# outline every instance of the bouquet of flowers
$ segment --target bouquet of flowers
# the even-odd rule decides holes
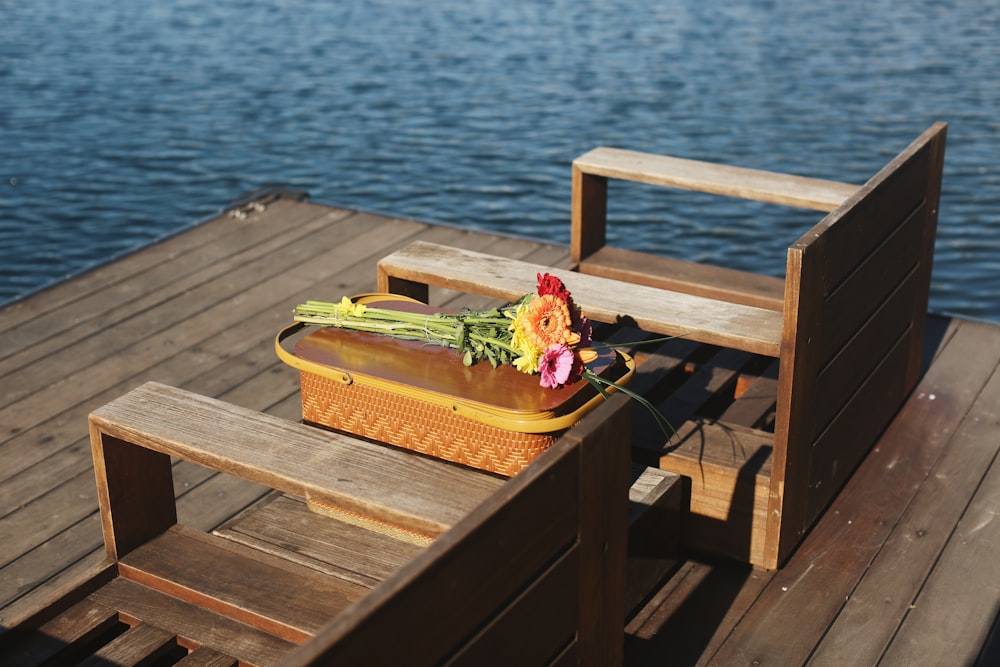
[[[301,323],[381,334],[401,339],[419,341],[456,349],[467,366],[485,360],[495,367],[502,364],[512,365],[521,372],[539,375],[542,387],[558,389],[584,379],[607,397],[605,387],[612,387],[625,393],[651,410],[660,425],[669,427],[657,410],[642,397],[590,371],[586,364],[597,357],[590,321],[575,303],[569,291],[558,277],[546,273],[537,275],[537,290],[511,303],[488,311],[427,314],[367,306],[344,296],[340,302],[309,301],[294,308],[294,319]]]
[[[494,366],[508,363],[522,372],[541,375],[541,386],[555,389],[575,382],[582,377],[586,363],[595,356],[591,350],[591,327],[588,319],[574,303],[570,294],[560,279],[547,273],[538,275],[537,294],[527,294],[517,301],[489,311],[433,314],[429,315],[365,306],[345,297],[338,303],[310,301],[295,308],[294,319],[300,322],[382,334],[409,340],[416,340],[457,349],[467,366],[486,359]]]

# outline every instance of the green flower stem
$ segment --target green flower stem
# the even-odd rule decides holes
[[[677,435],[677,431],[658,409],[643,396],[623,386],[599,376],[588,369],[584,369],[583,376],[604,398],[609,397],[604,387],[613,387],[639,403],[651,413],[657,425],[666,437],[668,441]]]
[[[605,349],[611,349],[667,342],[679,338],[689,335],[685,333],[676,335],[660,337],[624,343],[609,343],[592,345],[591,348],[596,350]]]
[[[517,306],[480,313],[425,314],[366,307],[361,314],[345,313],[340,303],[309,301],[295,308],[294,319],[299,322],[322,326],[329,326],[371,333],[383,334],[407,340],[422,341],[463,350],[470,341],[477,351],[494,361],[496,347],[515,357],[518,353],[510,344],[510,327]],[[484,348],[493,348],[492,354],[485,353]]]

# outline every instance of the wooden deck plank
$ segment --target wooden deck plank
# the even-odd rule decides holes
[[[331,210],[321,207],[297,207],[289,211],[286,230],[279,225],[257,224],[253,220],[233,224],[232,238],[227,238],[223,252],[208,243],[202,246],[189,247],[185,244],[169,253],[167,261],[151,265],[141,274],[130,275],[125,279],[42,313],[4,332],[5,346],[0,355],[0,377],[87,337],[103,331],[109,318],[116,321],[146,310],[177,295],[182,294],[232,270],[239,265],[254,262],[270,253],[279,252],[298,238],[313,233],[350,214],[343,210]],[[10,400],[4,393],[4,401]]]
[[[367,588],[342,579],[325,576],[313,569],[232,541],[178,526],[174,527],[124,556],[120,563],[120,572],[125,578],[225,615],[296,643],[304,641],[317,632],[321,626],[363,596]],[[227,563],[229,567],[219,570],[218,563]],[[300,591],[309,591],[310,595],[302,595]]]
[[[288,294],[274,295],[283,300],[277,303],[263,292],[268,289],[301,290],[304,286],[279,276],[258,285],[258,291],[240,292],[239,280],[215,289],[221,290],[214,308],[200,311],[193,299],[188,311],[183,303],[175,307],[173,319],[165,330],[144,318],[153,313],[144,313],[127,333],[120,323],[108,323],[107,343],[116,353],[63,378],[45,389],[0,409],[1,439],[9,439],[0,446],[0,454],[9,464],[0,475],[10,475],[48,456],[61,440],[53,430],[48,430],[41,442],[26,432],[34,426],[53,416],[61,417],[78,434],[84,434],[79,428],[79,418],[90,410],[138,383],[130,379],[141,373],[153,373],[158,364],[167,363],[186,351],[190,354],[173,373],[164,373],[164,381],[179,384],[198,374],[206,361],[218,364],[229,351],[210,345],[217,337],[247,339],[241,327],[252,314],[271,309],[275,315],[289,313],[294,304],[287,301]],[[334,267],[322,268],[327,261],[344,262],[352,251],[364,257],[366,247],[344,243],[340,252],[327,257],[320,256],[310,267],[320,276],[334,272]],[[242,343],[245,348],[261,340],[255,336]],[[382,230],[388,233],[401,231],[396,226]],[[377,242],[377,234],[372,233],[368,243]]]
[[[254,345],[255,338],[248,338],[242,329],[275,332],[289,321],[292,305],[316,293],[311,289],[322,292],[323,282],[287,300],[288,308],[264,309],[258,314],[248,313],[241,327],[232,327],[194,347],[179,352],[162,363],[149,369],[150,377],[181,386],[188,386],[196,391],[210,395],[219,395],[219,391],[214,388],[228,376],[233,365],[229,359],[248,348],[257,355],[247,363],[256,364],[262,353],[268,357],[268,364],[279,366],[269,346]],[[372,256],[361,254],[357,262],[341,268],[331,279],[337,282],[330,289],[332,294],[356,293],[373,290],[374,282],[371,272],[359,273],[364,267],[370,266],[373,259],[379,256],[378,251]],[[54,434],[50,431],[43,442],[28,442],[25,450],[39,460],[50,455],[52,443],[61,442],[58,431]],[[435,241],[469,243],[468,234],[447,228],[430,228],[427,238]],[[98,398],[77,410],[74,415],[85,414],[88,409],[106,396],[108,400],[132,385],[103,392]],[[188,382],[191,370],[204,370],[198,378],[208,378],[212,383],[195,380]],[[6,459],[10,464],[7,470],[13,472],[18,465],[8,450]],[[539,246],[521,241],[518,250],[522,252]],[[470,237],[484,244],[497,241],[495,237]],[[345,276],[364,276],[345,281]],[[216,368],[205,368],[206,364],[215,364]],[[258,401],[253,407],[263,410]],[[313,275],[319,281],[323,276]],[[46,488],[35,484],[34,488]],[[178,372],[189,373],[186,377]]]
[[[234,354],[240,350],[238,346],[246,337],[240,329],[233,328],[222,333],[194,349],[182,351],[162,364],[150,369],[150,373],[155,377],[191,388],[207,395],[220,396],[224,387],[228,388],[238,381],[231,378],[240,361],[245,364],[244,370],[258,376],[265,371],[260,365],[269,366],[271,371],[282,367],[269,346],[255,345],[241,355]],[[290,321],[290,316],[283,309],[263,311],[262,315],[249,318],[244,326],[255,327],[259,330],[276,332],[279,328]],[[339,276],[338,292],[354,293],[371,290],[374,280],[369,276],[354,282],[343,282],[343,276]],[[183,382],[184,378],[169,373],[170,366],[180,366],[186,369],[205,370],[189,385]],[[256,399],[250,407],[264,411],[267,406]],[[243,405],[237,396],[227,395],[226,400]],[[291,372],[277,377],[294,380],[295,375]],[[206,362],[214,362],[217,366],[205,369]],[[304,292],[297,298],[304,299],[310,293]],[[47,488],[36,483],[33,488]],[[249,394],[260,396],[252,391],[243,390]],[[344,267],[349,274],[352,267]],[[35,455],[42,453],[33,448]],[[265,381],[261,386],[269,386]]]
[[[44,298],[34,295],[11,304],[0,310],[0,331],[4,331],[97,293],[105,292],[109,287],[129,282],[163,264],[175,261],[178,257],[197,252],[202,248],[217,248],[232,242],[234,235],[245,235],[249,224],[257,222],[263,216],[256,214],[245,224],[236,224],[223,214],[210,224],[199,224],[107,263],[101,264],[69,280],[58,282],[39,292]],[[309,205],[287,201],[277,201],[270,205],[267,217],[281,216],[290,218],[312,214]],[[133,286],[139,294],[147,286],[138,283]],[[282,227],[275,227],[273,232],[282,233]]]
[[[970,585],[980,591],[992,581],[1000,581],[1000,573],[989,574],[988,569],[996,563],[1000,547],[994,543],[992,554],[980,561],[949,566],[946,571],[973,574],[959,578],[966,583],[930,596],[921,592],[929,575],[936,567],[947,544],[955,545],[969,519],[959,521],[968,510],[973,491],[984,494],[983,471],[993,464],[994,483],[1000,483],[995,462],[1000,444],[1000,373],[996,372],[961,423],[938,464],[924,482],[890,537],[856,588],[814,654],[812,665],[875,664],[896,636],[902,623],[908,628],[921,627],[924,631],[923,639],[911,630],[906,642],[921,647],[922,659],[943,664],[950,659],[969,664],[968,660],[958,660],[954,654],[932,658],[936,642],[926,647],[926,638],[947,636],[951,647],[960,633],[975,628],[981,632],[983,622],[990,620],[991,607],[971,619],[963,613],[963,627],[951,627],[944,621],[933,629],[914,622],[912,604],[918,604],[921,615],[943,614],[951,618],[954,609],[964,608],[961,604],[942,604],[939,600],[961,595],[968,601],[976,599],[975,591],[968,591]],[[999,591],[993,591],[991,603],[995,603]],[[948,547],[960,551],[968,544]],[[951,535],[956,522],[959,526],[957,535]],[[867,641],[856,641],[861,633]],[[922,605],[920,598],[931,601]]]
[[[217,532],[228,539],[271,553],[281,552],[284,557],[338,578],[371,588],[378,584],[424,548],[398,539],[383,532],[377,532],[338,521],[326,520],[308,509],[303,500],[285,495],[281,495],[271,501],[254,508],[235,519]]]
[[[661,590],[658,596],[652,600],[646,613],[636,618],[627,628],[627,664],[639,666],[704,664],[703,656],[712,656],[726,640],[731,630],[751,608],[761,591],[773,577],[773,573],[754,569],[748,565],[739,565],[723,560],[707,561],[688,559],[683,567]]]
[[[36,424],[52,409],[71,407],[81,392],[98,393],[117,383],[120,379],[141,373],[184,348],[204,340],[229,327],[239,326],[245,318],[247,305],[253,310],[267,306],[278,307],[297,285],[296,273],[301,281],[335,271],[338,265],[362,250],[360,244],[377,242],[382,235],[405,234],[406,222],[375,226],[347,241],[338,226],[325,229],[255,263],[244,265],[221,277],[163,303],[137,317],[121,321],[105,335],[89,337],[32,365],[31,373],[16,372],[8,376],[9,385],[47,390],[19,396],[0,409],[0,419],[5,431],[28,428]],[[321,253],[316,248],[338,246],[331,253]]]
[[[917,526],[927,526],[906,531],[912,542],[922,540],[931,534],[948,536],[948,540],[928,577],[912,589],[916,593],[902,623],[880,664],[888,665],[937,664],[973,664],[979,655],[979,649],[988,639],[1000,612],[1000,523],[997,519],[1000,503],[1000,461],[996,458],[1000,447],[1000,374],[998,370],[958,435],[952,447],[960,453],[938,468],[928,482],[976,490],[952,533],[947,528],[956,521],[955,503],[945,504],[945,500],[962,500],[965,496],[953,488],[933,489],[934,509],[926,512]],[[908,558],[913,558],[917,549],[908,549]],[[972,479],[962,484],[963,477]]]
[[[10,667],[37,666],[61,657],[67,646],[77,642],[85,642],[114,631],[120,622],[116,611],[89,599],[83,599],[70,607],[56,617],[42,624],[37,632],[21,637],[4,635],[3,640],[5,650],[12,645],[17,647],[4,658],[4,664]]]
[[[20,331],[25,340],[0,352],[0,392],[22,392],[22,397],[0,409],[0,562],[0,618],[103,560],[103,550],[86,435],[86,413],[146,380],[158,380],[294,421],[298,415],[297,373],[279,362],[271,349],[272,336],[290,320],[291,307],[305,299],[373,291],[376,260],[415,239],[447,244],[549,266],[567,266],[567,247],[294,202],[276,202],[252,221],[234,221],[223,216],[0,310],[0,331]],[[704,561],[689,555],[628,626],[630,664],[730,664],[730,660],[821,664],[842,656],[849,664],[873,664],[884,653],[886,665],[911,658],[915,636],[932,643],[939,613],[967,619],[970,633],[949,635],[965,656],[1000,650],[989,604],[1000,598],[988,585],[964,590],[973,553],[996,553],[992,524],[971,532],[995,505],[996,460],[988,467],[995,417],[1000,326],[933,317],[925,355],[926,375],[888,430],[782,571],[766,574],[723,560]],[[212,530],[249,508],[267,490],[185,464],[173,470],[182,522],[201,530]],[[632,386],[658,390],[684,362],[647,348],[636,348],[642,362]],[[75,363],[84,362],[60,381],[13,386],[52,357]],[[493,302],[442,289],[431,291],[437,303],[476,307]],[[284,263],[263,250],[295,247],[302,264]],[[32,317],[54,329],[38,340],[31,340]],[[127,350],[122,365],[102,351],[116,346]],[[310,559],[325,547],[317,543],[316,554],[303,554],[303,565],[325,566]],[[182,294],[189,288],[197,294],[185,308]],[[893,592],[889,613],[882,599]],[[241,280],[259,269],[261,279]],[[110,348],[88,341],[99,336]],[[232,660],[205,652],[206,659]],[[979,565],[984,577],[997,574]]]
[[[237,667],[238,661],[234,658],[225,654],[201,646],[190,653],[180,661],[176,663],[176,667]]]
[[[96,601],[121,610],[133,618],[141,619],[169,630],[185,640],[225,653],[251,664],[266,665],[277,664],[279,660],[295,647],[293,643],[166,595],[122,578],[117,578],[91,596]]]
[[[831,624],[900,519],[920,485],[935,466],[945,447],[1000,361],[1000,337],[990,336],[991,347],[971,356],[967,351],[984,342],[975,325],[964,323],[916,388],[915,400],[909,401],[830,507],[824,520],[815,525],[786,566],[778,572],[720,649],[707,664],[727,665],[747,664],[754,660],[781,665],[803,664]]]
[[[93,473],[80,475],[67,485],[69,501],[58,505],[51,500],[28,513],[16,516],[16,522],[3,523],[3,535],[11,540],[4,540],[3,555],[9,560],[0,571],[0,607],[14,601],[30,589],[78,563],[95,563],[104,558],[104,551],[100,522],[96,514],[97,504]],[[231,476],[218,474],[178,497],[178,517],[183,523],[202,530],[211,530],[262,497],[269,489]],[[62,527],[58,521],[46,522],[45,518],[51,511],[71,516]],[[33,520],[44,526],[44,532],[32,525]]]
[[[162,381],[188,387],[211,396],[226,395],[226,400],[242,404],[238,398],[225,393],[240,383],[280,366],[270,346],[251,343],[241,327],[231,327],[203,344],[180,352],[148,370],[151,376]],[[35,460],[33,475],[18,475],[12,486],[22,487],[12,493],[22,504],[26,498],[20,492],[38,492],[53,487],[46,478],[61,471],[54,471],[51,463],[53,451],[72,432],[79,437],[63,455],[57,458],[60,466],[66,466],[65,473],[89,471],[90,459],[89,446],[79,420],[84,418],[94,402],[89,402],[69,411],[60,427],[46,429],[45,441],[39,442],[28,433],[23,434],[17,443],[30,462]],[[255,327],[262,332],[275,332],[290,319],[285,309],[265,311],[262,315],[249,315],[245,327]],[[270,381],[259,382],[249,392],[255,399],[246,406],[265,411],[270,403],[261,400],[261,387],[271,391],[279,383],[274,380],[283,380],[290,391],[297,391],[294,374],[272,375]],[[10,473],[18,464],[17,454],[10,449],[11,442],[3,446]],[[103,393],[98,397],[110,400],[122,390],[116,388]],[[4,513],[3,494],[0,490],[0,517]],[[366,284],[375,281],[370,276]],[[240,354],[241,347],[249,348]]]
[[[236,370],[244,370],[255,375],[281,366],[269,344],[262,344],[259,338],[246,336],[244,327],[230,327],[204,343],[177,353],[162,363],[149,369],[150,377],[185,387],[193,374],[198,376],[191,381],[193,390],[201,390],[197,378],[211,378],[212,383],[219,388],[224,380],[231,382],[229,389],[245,376],[232,377]],[[72,434],[77,436],[70,454],[75,455],[75,471],[89,470],[89,448],[85,439],[86,431],[79,426],[85,421],[87,412],[103,401],[109,401],[133,385],[127,381],[106,391],[91,400],[57,416],[59,423],[55,428],[47,427],[41,439],[32,437],[33,433],[29,432],[16,439],[18,450],[11,452],[12,441],[0,446],[8,466],[7,471],[12,472],[22,465],[23,457],[34,463],[36,474],[44,474],[55,451]],[[264,332],[275,332],[289,321],[293,303],[305,298],[309,292],[304,292],[289,300],[288,308],[266,310],[260,315],[250,316],[243,326]],[[243,349],[253,350],[256,354],[247,367],[239,368],[229,363],[231,356]],[[52,488],[36,478],[20,480],[21,487],[38,491]],[[368,278],[358,285],[358,289],[369,288],[375,282],[369,271]],[[269,404],[255,400],[249,407],[259,410],[266,410]],[[293,381],[298,376],[290,371],[281,376],[286,381]],[[205,391],[209,395],[219,395],[220,391]]]
[[[372,291],[375,283],[370,271],[362,272],[362,267],[368,267],[381,255],[378,248],[394,246],[375,245],[367,248],[350,247],[347,251],[356,253],[351,264],[340,264],[337,272],[315,272],[309,274],[317,283],[285,299],[286,306],[275,307],[271,304],[246,304],[245,319],[237,326],[228,327],[186,349],[180,349],[160,363],[146,369],[147,377],[178,386],[186,386],[192,376],[219,378],[219,373],[228,374],[228,359],[250,349],[262,349],[271,356],[270,346],[261,347],[259,338],[246,336],[245,331],[275,332],[290,321],[290,311],[295,304],[326,290],[337,295]],[[135,385],[126,380],[102,392],[91,400],[58,414],[62,422],[54,428],[47,427],[42,437],[33,437],[31,430],[17,432],[14,438],[21,445],[13,454],[6,443],[0,445],[0,451],[9,465],[0,475],[11,474],[26,466],[51,456],[55,447],[66,445],[64,426],[80,435],[79,418],[95,406],[107,401]],[[495,243],[497,237],[471,236],[466,232],[445,228],[430,227],[422,237],[437,242],[476,243]],[[365,227],[366,219],[355,220],[355,224]],[[407,238],[396,238],[394,243],[403,243]],[[342,261],[335,255],[328,260],[334,262]],[[382,230],[391,236],[395,230]],[[379,235],[373,234],[371,238],[377,240]],[[279,364],[271,357],[271,364]],[[213,370],[206,365],[218,366]]]

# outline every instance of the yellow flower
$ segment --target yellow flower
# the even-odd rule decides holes
[[[361,303],[356,303],[346,296],[345,295],[337,306],[337,311],[342,315],[347,316],[362,317],[366,310],[366,306]]]
[[[538,372],[540,360],[542,355],[538,353],[537,349],[532,349],[525,352],[511,363],[521,372],[531,374]]]
[[[525,326],[527,319],[528,305],[519,305],[509,328],[512,333],[511,342],[511,347],[520,354],[512,363],[521,372],[532,374],[538,371],[542,351],[533,344],[527,333]]]

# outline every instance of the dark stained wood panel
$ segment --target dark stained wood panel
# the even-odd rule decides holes
[[[835,414],[843,408],[845,397],[850,397],[870,375],[884,357],[895,347],[904,344],[907,354],[917,332],[913,324],[905,315],[912,303],[917,286],[915,280],[908,280],[883,306],[857,335],[846,344],[819,372],[817,382],[817,398],[813,406],[814,437],[827,426]]]
[[[954,527],[968,515],[973,494],[995,493],[1000,426],[1000,374],[995,372],[955,429],[932,474],[928,475],[862,579],[852,592],[813,656],[816,664],[873,664],[894,640],[904,620],[910,640],[930,662],[947,663],[965,647],[979,645],[964,632],[982,632],[990,612],[982,613],[982,585],[990,579],[988,570],[997,560],[992,555],[965,565],[937,562],[946,546],[957,541],[956,549],[962,550],[963,533],[953,534]],[[951,571],[972,575],[960,577],[954,588],[934,594],[922,592],[929,575],[940,569],[938,578]],[[995,358],[1000,358],[996,343],[978,337],[959,341],[963,345],[972,345]],[[945,633],[940,629],[953,621],[933,617],[957,614],[968,628],[957,628]],[[923,392],[914,399],[929,407],[947,397]],[[948,655],[930,653],[941,648],[936,639],[947,637]],[[917,614],[926,617],[922,623],[914,619],[915,603],[928,607]],[[941,625],[929,629],[927,620],[940,621]],[[994,477],[990,484],[986,478],[989,473]],[[922,627],[923,637],[914,632]],[[969,592],[969,584],[978,590]],[[972,384],[980,378],[970,377]]]
[[[892,236],[837,286],[836,290],[827,296],[823,316],[822,329],[823,333],[822,358],[826,361],[852,337],[895,292],[900,291],[901,284],[912,279],[918,265],[923,242],[923,222],[921,215],[913,214]],[[922,208],[917,212],[926,215]]]
[[[612,247],[606,246],[587,257],[580,265],[579,272],[646,285],[780,311],[783,305],[784,281],[776,277],[706,265]]]
[[[809,489],[807,494],[805,510],[808,522],[812,520],[833,496],[903,403],[906,395],[897,379],[906,372],[909,351],[902,341],[890,351],[834,418],[816,438],[809,453],[808,470]]]
[[[577,520],[575,499],[579,491],[573,474],[579,474],[580,456],[569,453],[556,459],[553,455],[558,443],[538,460],[546,469],[536,465],[512,479],[508,485],[526,486],[526,492],[515,498],[506,493],[473,511],[462,536],[453,531],[444,534],[391,582],[375,591],[380,597],[368,596],[324,629],[320,637],[324,645],[337,637],[341,640],[322,659],[375,664],[404,664],[419,656],[422,664],[435,664],[447,656],[450,647],[461,646],[479,630],[476,624],[485,609],[495,608],[518,593],[511,587],[544,569],[549,560],[543,556],[563,547],[569,549],[578,537],[572,527]],[[384,628],[397,628],[393,642],[384,641]],[[503,563],[490,555],[501,551],[510,553]],[[525,525],[531,525],[530,540],[524,540]],[[392,606],[383,603],[389,594],[394,593]],[[426,607],[429,599],[437,601],[432,612]],[[536,528],[542,524],[549,526],[546,531]],[[460,562],[461,570],[452,566]],[[461,546],[456,540],[465,538]]]
[[[924,482],[932,473],[954,434],[1000,361],[1000,341],[994,326],[983,356],[968,355],[969,346],[985,344],[978,326],[965,324],[950,338],[918,386],[915,395],[906,405],[812,530],[785,567],[776,573],[744,618],[734,628],[719,652],[707,664],[747,664],[753,660],[775,664],[802,665],[842,609]]]
[[[132,617],[168,630],[178,637],[180,643],[191,643],[221,652],[252,664],[267,665],[276,664],[294,648],[296,644],[161,593],[122,578],[118,578],[94,593],[92,597],[97,601],[118,609]]]
[[[531,665],[538,655],[556,656],[575,639],[576,613],[566,614],[566,608],[576,609],[579,603],[579,566],[577,550],[573,549],[565,554],[545,572],[526,590],[518,594],[503,614],[494,619],[454,656],[449,658],[448,665],[475,667],[491,664],[504,665]]]
[[[799,248],[807,246],[822,236],[829,245],[827,264],[824,268],[824,293],[829,294],[861,263],[869,248],[878,246],[923,203],[923,193],[927,183],[931,144],[927,144],[929,132],[886,166],[842,205],[851,207],[844,217],[850,219],[852,224],[846,225],[832,224],[831,219],[841,216],[841,209],[836,209],[813,229],[805,233],[794,245]],[[866,197],[867,193],[874,190],[880,190],[878,197]],[[855,206],[855,199],[865,199]]]
[[[368,589],[274,556],[264,556],[249,547],[177,526],[123,558],[120,567],[123,576],[154,589],[236,619],[298,644],[312,635],[327,621],[362,597]],[[309,591],[310,595],[302,595],[300,591]]]

